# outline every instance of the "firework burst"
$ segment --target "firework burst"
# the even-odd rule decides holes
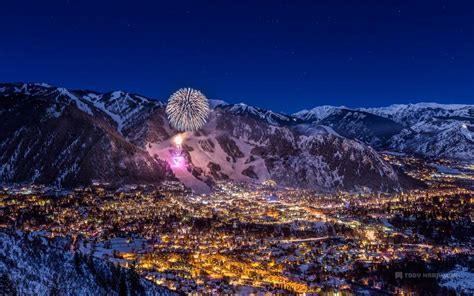
[[[190,88],[182,88],[172,94],[167,103],[166,112],[171,125],[175,128],[181,131],[198,131],[206,122],[210,112],[208,100],[200,91]]]

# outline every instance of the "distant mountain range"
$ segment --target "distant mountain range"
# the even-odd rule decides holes
[[[199,191],[205,191],[221,180],[260,182],[271,178],[284,186],[295,186],[329,191],[338,190],[360,191],[365,190],[385,191],[400,190],[406,183],[407,177],[393,169],[375,150],[389,150],[435,157],[472,159],[474,154],[473,133],[474,106],[426,104],[402,105],[371,109],[350,109],[343,107],[323,106],[289,115],[242,104],[229,104],[222,101],[210,101],[212,109],[209,121],[203,129],[195,133],[186,133],[183,151],[187,165],[183,168],[172,168],[173,136],[178,133],[169,126],[165,113],[165,103],[135,94],[119,91],[105,93],[83,90],[70,90],[43,84],[15,84],[0,84],[0,180],[5,183],[30,182],[69,187],[89,184],[94,180],[119,184],[159,183],[166,180],[177,181]]]
[[[360,140],[378,149],[389,150],[436,158],[444,158],[474,160],[474,105],[423,103],[402,105],[392,105],[388,107],[351,109],[344,107],[337,107],[327,106],[317,107],[311,110],[303,110],[293,115],[306,121],[315,122],[332,127],[343,136]]]

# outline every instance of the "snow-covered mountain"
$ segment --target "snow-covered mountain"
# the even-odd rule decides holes
[[[34,84],[2,84],[0,88],[0,164],[0,179],[4,182],[32,182],[65,186],[89,185],[92,180],[121,183],[136,182],[150,183],[174,177],[167,163],[158,159],[153,159],[147,152],[133,144],[121,134],[128,128],[129,121],[125,120],[123,126],[117,123],[118,116],[114,118],[95,105],[95,101],[84,99],[81,94],[61,88]],[[123,118],[128,118],[124,112]]]
[[[472,121],[474,117],[474,105],[452,104],[424,103],[418,103],[414,104],[397,104],[386,107],[374,108],[361,108],[360,110],[379,115],[393,120],[405,126],[411,126],[417,123],[428,120],[434,117],[441,118],[449,118]]]
[[[140,278],[137,274],[109,263],[95,259],[89,256],[64,250],[66,238],[58,238],[54,241],[30,234],[11,232],[0,232],[0,295],[7,295],[146,295],[178,295],[171,291]]]
[[[327,105],[322,105],[324,106],[319,106],[314,108],[310,110],[302,110],[293,114],[293,116],[301,119],[305,121],[315,122],[319,122],[324,119],[330,115],[335,111],[341,110],[349,108],[347,108],[343,106],[339,106],[339,107]]]
[[[447,104],[427,103],[416,103],[418,104],[398,105],[394,105],[383,108],[373,108],[364,110],[393,120],[405,126],[405,129],[390,139],[388,143],[389,149],[404,152],[415,153],[431,157],[454,158],[470,160],[474,160],[474,105]]]
[[[140,95],[128,93],[123,91],[116,91],[104,94],[100,94],[91,92],[87,92],[77,91],[76,93],[81,96],[81,98],[93,104],[97,108],[107,114],[115,123],[117,127],[117,131],[121,133],[133,123],[138,117],[146,115],[148,111],[154,107],[164,107],[159,101],[153,101]]]
[[[403,128],[403,126],[391,120],[381,116],[360,110],[349,109],[345,107],[320,106],[308,111],[299,111],[293,115],[307,122],[313,122],[328,126],[332,128],[341,135],[353,139],[357,139],[366,143],[375,148],[382,148],[389,139],[400,132]]]
[[[306,122],[315,122],[332,127],[338,134],[354,139],[358,139],[378,149],[390,150],[408,153],[413,153],[429,157],[464,159],[474,159],[474,105],[422,103],[402,105],[392,105],[388,107],[351,109],[343,107],[322,106],[309,110],[305,110],[292,114]]]
[[[237,104],[229,104],[217,106],[222,109],[234,114],[238,115],[242,115],[248,117],[254,117],[258,119],[264,120],[268,123],[272,125],[292,125],[303,122],[296,117],[281,113],[273,112],[273,111],[260,108],[248,105],[243,103]]]
[[[253,181],[261,181],[272,178],[282,185],[317,188],[325,190],[344,189],[348,190],[368,188],[382,190],[399,188],[398,177],[391,167],[371,148],[359,142],[338,136],[323,128],[316,133],[309,135],[299,131],[300,126],[273,125],[251,114],[232,113],[232,110],[218,108],[213,112],[207,125],[198,133],[186,133],[184,145],[188,166],[172,168],[176,176],[188,186],[203,189],[219,180]],[[170,137],[168,141],[149,141],[146,145],[150,154],[171,161],[173,151]]]
[[[338,131],[330,127],[311,122],[306,122],[300,118],[242,104],[229,104],[222,101],[212,102],[212,110],[208,124],[199,132],[186,134],[183,148],[187,162],[185,167],[171,167],[174,147],[172,140],[176,132],[168,124],[163,103],[134,94],[118,91],[103,94],[84,90],[69,90],[41,84],[0,84],[0,91],[0,177],[3,182],[34,182],[70,186],[89,183],[93,180],[116,183],[158,183],[164,180],[179,180],[193,189],[206,190],[219,180],[260,181],[271,178],[276,180],[280,185],[309,187],[327,190],[358,190],[362,189],[385,190],[398,190],[400,186],[397,174],[379,155],[374,149],[358,141],[340,135]]]

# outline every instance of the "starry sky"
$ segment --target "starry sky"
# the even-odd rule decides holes
[[[237,1],[163,1],[18,0],[2,2],[0,18],[0,82],[45,82],[74,89],[84,88],[98,91],[125,90],[165,101],[176,88],[189,86],[202,90],[210,99],[221,99],[235,103],[241,102],[288,113],[321,105],[344,105],[350,107],[367,107],[426,101],[445,103],[474,103],[474,1],[390,1],[386,0],[366,1],[241,0]]]

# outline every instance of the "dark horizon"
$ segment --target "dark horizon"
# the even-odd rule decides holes
[[[418,1],[414,3],[399,3],[381,4],[373,0],[358,6],[347,2],[314,3],[303,1],[296,5],[288,1],[236,2],[204,2],[182,1],[173,4],[121,1],[95,3],[91,1],[51,1],[46,4],[28,0],[4,4],[4,14],[0,21],[4,43],[0,50],[0,81],[42,82],[71,89],[90,89],[102,92],[122,90],[140,94],[157,100],[166,100],[175,89],[188,86],[202,90],[211,99],[218,99],[233,103],[244,103],[289,114],[322,105],[343,105],[347,107],[373,107],[422,102],[472,104],[474,96],[474,4],[467,1]]]

